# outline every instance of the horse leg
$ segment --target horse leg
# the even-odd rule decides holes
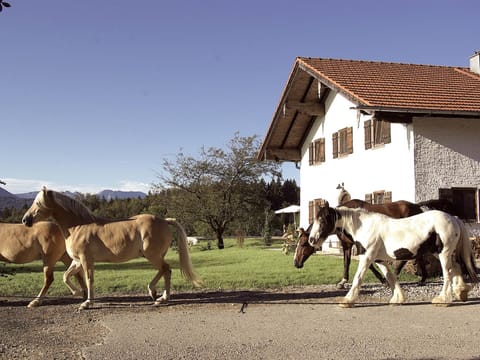
[[[388,283],[388,280],[383,276],[382,275],[376,268],[374,264],[372,263],[369,267],[369,268],[372,272],[382,284],[384,284]]]
[[[74,260],[73,260],[68,268],[65,272],[63,276],[63,280],[66,285],[74,296],[77,296],[84,295],[84,291],[82,289],[78,289],[75,285],[71,280],[71,276],[77,274],[82,270],[82,266],[78,261]]]
[[[425,253],[418,253],[416,258],[417,268],[418,269],[419,269],[421,275],[421,279],[418,284],[420,286],[425,286],[428,273],[426,267],[425,259],[424,257]]]
[[[42,299],[45,295],[54,279],[54,274],[53,276],[54,268],[55,263],[54,265],[50,264],[44,263],[43,271],[44,273],[44,284],[37,297],[30,302],[27,307],[31,308],[34,307],[41,305]]]
[[[349,277],[349,269],[351,261],[352,251],[352,245],[344,241],[341,241],[341,243],[343,251],[343,257],[344,267],[343,278],[337,285],[337,289],[343,289],[345,288],[345,284],[348,283]]]
[[[83,299],[85,300],[87,297],[87,289],[85,281],[83,276],[83,272],[78,270],[75,274],[78,283],[83,291]],[[72,262],[72,260],[68,255],[66,251],[61,258],[60,260],[66,265],[67,269],[69,268]]]
[[[349,308],[353,306],[355,301],[358,297],[362,281],[369,266],[372,262],[371,258],[367,254],[359,256],[359,262],[358,267],[352,282],[352,286],[346,296],[342,298],[337,298],[337,301],[341,307]]]
[[[149,292],[150,295],[155,302],[154,305],[157,306],[162,304],[168,301],[170,297],[171,270],[168,264],[162,260],[162,262],[159,266],[159,270],[148,286]],[[157,298],[156,287],[158,282],[163,275],[165,281],[164,290],[162,296]]]
[[[390,271],[390,270],[387,266],[382,263],[377,263],[385,277],[385,278],[393,292],[392,297],[389,302],[390,304],[394,305],[398,305],[403,304],[405,300],[404,295],[399,283],[396,275]]]
[[[86,280],[87,290],[87,299],[80,305],[79,310],[89,309],[93,307],[94,293],[94,264],[92,260],[87,257],[88,256],[83,255],[80,259],[85,276]]]
[[[442,273],[444,280],[443,286],[440,294],[432,299],[432,304],[440,306],[448,306],[452,301],[452,293],[451,289],[452,281],[452,273],[451,275],[452,267],[452,263],[451,254],[448,253],[448,249],[445,247],[439,255],[439,259],[441,264],[442,269]]]
[[[459,264],[454,260],[453,263],[453,277],[452,282],[454,295],[457,300],[463,301],[463,302],[468,300],[468,294],[471,289],[471,286],[465,283],[462,274],[461,268]]]
[[[406,264],[408,262],[404,260],[403,261],[399,261],[395,267],[395,269],[394,274],[398,277],[401,271]]]

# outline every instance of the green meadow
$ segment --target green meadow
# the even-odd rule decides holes
[[[302,269],[295,268],[293,264],[293,252],[286,255],[280,251],[282,242],[278,241],[271,246],[265,247],[261,239],[247,239],[242,247],[238,246],[235,239],[225,239],[225,249],[218,251],[213,241],[211,250],[207,250],[207,241],[191,247],[190,252],[194,269],[203,282],[203,290],[233,290],[262,289],[321,284],[335,284],[341,279],[343,271],[343,260],[341,256],[325,255],[320,252],[309,258]],[[118,293],[129,294],[147,293],[147,285],[156,272],[147,260],[141,258],[120,264],[95,263],[95,290],[97,295]],[[23,265],[5,264],[1,270],[8,274],[0,277],[0,296],[36,296],[43,282],[42,263],[38,261]],[[178,253],[171,248],[167,256],[167,262],[172,266],[172,292],[188,292],[196,289],[180,275]],[[65,266],[59,262],[56,268],[54,281],[47,296],[55,296],[70,295],[62,280]],[[349,277],[352,279],[358,263],[353,259]],[[368,272],[365,282],[377,282],[372,273]],[[416,277],[402,275],[401,280],[412,280]],[[163,278],[158,285],[159,290],[163,288]]]

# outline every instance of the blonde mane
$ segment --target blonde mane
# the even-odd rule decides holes
[[[55,191],[49,190],[52,193],[54,201],[61,207],[68,212],[74,214],[79,217],[83,220],[90,222],[96,222],[97,218],[87,207],[80,202],[64,194]]]

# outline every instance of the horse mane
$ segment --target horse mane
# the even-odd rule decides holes
[[[340,216],[345,218],[347,222],[350,222],[355,229],[357,229],[361,226],[362,222],[360,218],[362,214],[379,214],[377,213],[371,212],[367,210],[364,208],[348,208],[344,206],[343,206],[336,208],[336,210]]]
[[[84,220],[89,222],[93,222],[97,220],[97,218],[85,205],[69,196],[55,191],[51,191],[54,201],[61,207],[68,212],[74,214]]]

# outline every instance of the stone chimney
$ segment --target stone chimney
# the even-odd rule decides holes
[[[475,51],[474,56],[473,54],[470,58],[470,71],[480,75],[480,51]]]

